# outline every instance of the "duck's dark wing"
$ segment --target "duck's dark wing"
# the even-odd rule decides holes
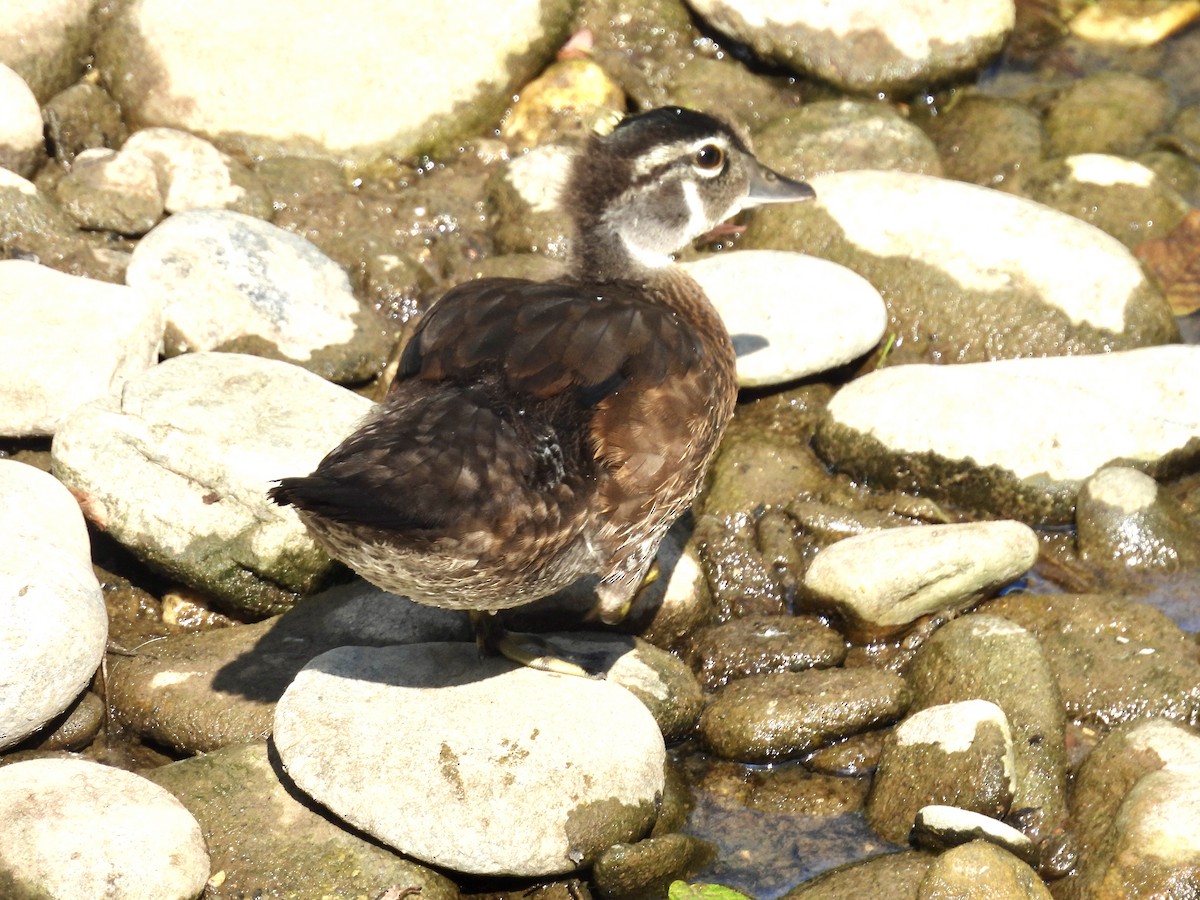
[[[630,286],[606,285],[587,289],[571,283],[534,283],[512,279],[483,279],[455,287],[427,312],[402,356],[399,372],[386,400],[367,423],[328,456],[310,477],[282,481],[273,498],[343,522],[432,535],[500,532],[500,537],[537,543],[547,531],[574,529],[604,500],[615,470],[627,470],[621,494],[651,492],[662,483],[656,469],[670,444],[689,441],[693,418],[653,391],[698,369],[702,347],[670,311],[649,302]],[[647,408],[646,398],[652,395],[669,405]]]

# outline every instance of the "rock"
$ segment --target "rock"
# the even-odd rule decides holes
[[[815,617],[782,615],[738,619],[699,629],[688,639],[686,657],[707,690],[715,690],[734,680],[748,676],[838,666],[846,656],[846,643],[839,633]]]
[[[1132,571],[1176,571],[1200,566],[1200,539],[1195,525],[1178,502],[1161,491],[1153,478],[1135,469],[1124,467],[1112,467],[1099,470],[1083,484],[1078,499],[1076,513],[1077,541],[1081,558],[1118,575]]]
[[[1070,82],[1050,105],[1044,117],[1047,156],[1062,157],[1086,153],[1107,153],[1130,156],[1140,151],[1154,133],[1165,129],[1173,112],[1170,90],[1166,82],[1127,72],[1101,71]]]
[[[976,613],[956,619],[936,631],[922,646],[911,664],[908,681],[913,693],[913,710],[966,700],[989,700],[1004,711],[1011,728],[1016,767],[1012,809],[1022,811],[1022,830],[1037,841],[1062,823],[1065,813],[1065,715],[1052,670],[1035,637],[1015,623],[1001,617]]]
[[[803,108],[767,123],[755,136],[754,147],[757,157],[781,174],[804,179],[833,172],[863,169],[897,170],[937,176],[942,174],[942,165],[933,142],[914,124],[901,116],[890,106],[875,102],[841,99],[807,103]]]
[[[738,382],[741,387],[760,387],[791,381],[850,362],[875,348],[887,324],[887,313],[880,295],[868,282],[843,267],[800,254],[765,251],[744,251],[714,255],[697,262],[682,264],[682,268],[698,282],[718,310],[732,338],[737,355]]]
[[[753,60],[726,53],[709,56],[693,52],[683,58],[680,70],[664,83],[665,95],[663,105],[674,105],[712,114],[747,132],[756,132],[771,120],[797,111],[801,103],[802,92],[798,83],[763,77],[753,66]],[[686,39],[689,46],[702,47],[709,36],[697,34]],[[676,0],[677,8],[686,9],[682,0]],[[694,24],[690,22],[687,31],[694,31]]]
[[[1114,596],[1058,594],[1010,594],[987,605],[986,612],[1014,621],[1037,636],[1056,678],[1068,716],[1102,733],[1118,724],[1149,716],[1160,716],[1186,723],[1200,722],[1200,668],[1193,639],[1153,607]]]
[[[66,211],[84,228],[111,231],[126,235],[136,236],[146,233],[162,218],[164,211],[158,175],[152,162],[146,157],[134,154],[120,154],[110,149],[89,149],[78,154],[71,169],[55,187],[56,197]],[[147,296],[158,304],[160,298]]]
[[[746,247],[803,251],[844,265],[866,278],[884,296],[895,341],[884,364],[968,362],[1017,357],[1108,352],[1175,341],[1178,333],[1169,307],[1130,252],[1115,239],[1073,217],[1025,199],[974,185],[903,172],[838,172],[812,178],[817,202],[756,210],[742,243]]]
[[[968,900],[979,897],[996,897],[1025,898],[1029,900],[1052,900],[1051,893],[1032,868],[1005,850],[985,841],[974,841],[944,852],[932,863],[917,892],[917,900]]]
[[[53,477],[26,464],[0,458],[0,536],[0,634],[0,747],[9,747],[37,731],[67,709],[86,688],[103,659],[107,638],[107,618],[102,592],[91,567],[89,540],[75,500]]]
[[[929,869],[934,858],[931,854],[909,851],[879,855],[829,871],[793,889],[784,895],[780,900],[843,900],[853,897],[915,898],[919,886]]]
[[[1074,817],[1073,836],[1079,859],[1074,872],[1060,882],[1061,897],[1072,900],[1119,896],[1118,891],[1129,886],[1131,870],[1147,869],[1147,886],[1160,884],[1164,867],[1185,884],[1195,884],[1195,868],[1187,870],[1187,856],[1194,858],[1194,828],[1188,828],[1195,811],[1187,808],[1190,793],[1194,798],[1195,778],[1200,769],[1200,739],[1193,728],[1151,717],[1120,726],[1100,741],[1079,769],[1072,794]],[[1130,841],[1135,834],[1147,842],[1140,847]],[[1167,827],[1174,833],[1174,840],[1164,841]],[[1173,861],[1183,861],[1184,867],[1173,867]],[[1162,776],[1141,787],[1145,781],[1155,776]]]
[[[947,610],[960,611],[1027,572],[1037,559],[1040,542],[1031,528],[1013,520],[973,523],[917,526],[886,529],[846,538],[820,551],[806,572],[804,582],[819,606],[840,616],[855,634],[877,637],[900,630],[922,616]]]
[[[52,144],[55,160],[65,167],[70,166],[82,151],[89,149],[103,149],[121,146],[127,138],[128,130],[121,117],[120,108],[100,86],[87,81],[79,81],[46,102],[43,113],[47,138]]]
[[[94,0],[8,0],[0,11],[0,62],[14,69],[30,87],[37,98],[43,102],[79,78],[93,37],[90,19]]]
[[[641,837],[653,821],[664,784],[665,751],[660,731],[645,707],[623,688],[604,682],[540,672],[493,658],[481,660],[471,644],[427,644],[377,649],[347,647],[322,655],[305,667],[277,704],[274,739],[287,772],[301,789],[353,825],[406,854],[442,867],[477,874],[542,875],[569,872],[592,863],[605,848]]]
[[[58,429],[52,449],[52,470],[78,497],[87,517],[149,564],[207,592],[228,607],[261,616],[291,607],[295,592],[310,593],[328,573],[330,561],[309,536],[294,511],[273,505],[265,496],[274,478],[307,473],[350,431],[371,407],[368,400],[287,363],[230,353],[193,353],[166,361],[126,384],[122,395],[80,406]]]
[[[864,93],[912,91],[979,67],[999,50],[1015,22],[1014,4],[1005,0],[991,0],[985,3],[922,3],[886,8],[864,0],[833,5],[814,0],[783,5],[766,0],[732,3],[722,0],[690,0],[690,6],[719,29],[750,45],[760,55],[815,76],[847,91]]]
[[[489,121],[497,120],[517,88],[539,71],[565,36],[574,5],[563,0],[515,0],[500,18],[481,0],[450,9],[439,6],[400,8],[379,0],[348,0],[332,15],[320,1],[247,4],[226,0],[198,9],[181,9],[170,0],[149,0],[121,9],[97,46],[97,65],[114,95],[138,126],[166,125],[204,137],[241,156],[318,155],[340,161],[364,163],[385,155],[404,157],[445,150]],[[402,78],[406,103],[395,105],[397,77]]]
[[[0,317],[6,324],[0,335],[0,355],[7,361],[0,373],[0,394],[8,399],[0,408],[0,433],[13,436],[52,435],[64,417],[78,406],[107,397],[157,363],[163,332],[162,312],[156,298],[142,297],[126,287],[68,275],[24,260],[4,260],[0,262]]]
[[[1167,237],[1192,208],[1185,198],[1146,165],[1119,157],[1095,152],[1027,164],[1018,177],[1010,182],[1008,188],[1021,195],[1073,216],[1102,230],[1131,248],[1143,241]]]
[[[750,762],[772,762],[801,755],[832,741],[896,720],[907,709],[912,695],[903,679],[891,672],[860,668],[856,669],[811,669],[800,672],[753,676],[734,681],[714,694],[701,718],[700,731],[709,748],[722,757]]]
[[[925,708],[908,716],[887,735],[866,808],[867,821],[879,835],[896,844],[906,843],[920,809],[930,805],[950,805],[1002,819],[1008,812],[1015,789],[1015,762],[1011,730],[1003,712],[996,704],[981,700],[968,700]]]
[[[37,736],[32,748],[38,751],[79,751],[91,745],[108,719],[108,709],[104,699],[90,690],[85,692],[69,705],[65,711],[45,725]]]
[[[572,149],[562,144],[539,145],[506,161],[487,181],[488,202],[494,218],[494,241],[498,254],[541,254],[552,259],[565,261],[573,229],[571,218],[559,202],[560,193],[566,181],[574,155]]]
[[[45,157],[42,116],[38,101],[20,75],[0,62],[0,107],[5,110],[4,120],[0,122],[0,166],[26,177],[31,176]]]
[[[832,817],[852,814],[861,809],[869,786],[868,780],[835,776],[809,771],[806,759],[803,765],[797,762],[781,763],[763,767],[749,767],[743,764],[723,760],[708,759],[701,779],[692,779],[697,793],[729,813],[744,814],[746,810],[790,816]]]
[[[600,898],[622,898],[632,896],[665,896],[672,882],[701,867],[714,855],[715,847],[690,835],[675,833],[651,838],[631,844],[617,844],[602,853],[593,866],[590,881]]]
[[[536,146],[588,135],[596,124],[614,112],[625,109],[625,97],[620,87],[603,68],[591,59],[580,57],[561,59],[553,62],[537,77],[522,87],[520,94],[501,124],[500,135],[511,146],[527,150]]]
[[[1195,21],[1200,15],[1200,8],[1193,3],[1173,1],[1148,7],[1128,6],[1120,2],[1102,2],[1084,7],[1067,22],[1071,33],[1089,42],[1130,48],[1153,46]]]
[[[301,801],[298,790],[284,772],[275,755],[263,742],[229,747],[155,769],[146,774],[151,781],[172,793],[198,820],[212,859],[213,870],[224,874],[219,884],[208,886],[204,896],[213,900],[241,898],[255,894],[276,897],[329,896],[376,896],[382,885],[403,892],[417,892],[423,900],[457,900],[460,891],[447,878],[403,858],[350,831],[318,807]]]
[[[29,181],[6,169],[0,167],[0,245],[5,247],[6,256],[18,260],[38,260],[49,263],[56,263],[84,250],[86,246],[73,221]]]
[[[677,657],[641,639],[614,635],[585,632],[538,635],[554,655],[580,665],[587,672],[600,674],[605,680],[628,690],[644,704],[654,717],[667,741],[677,741],[689,736],[701,712],[703,697],[700,686],[688,666]]]
[[[935,143],[947,177],[987,186],[1001,186],[1027,166],[1041,160],[1043,139],[1041,121],[1037,112],[1025,104],[1012,99],[975,94],[964,94],[922,123]]]
[[[913,829],[912,838],[914,845],[938,852],[973,841],[985,841],[1003,849],[1030,865],[1038,865],[1039,847],[1023,833],[1003,822],[980,813],[956,807],[941,805],[929,805],[917,811]]]
[[[1200,347],[1165,346],[1090,356],[1010,360],[959,366],[905,366],[875,371],[848,384],[831,400],[815,440],[818,452],[835,467],[880,487],[904,490],[959,504],[983,515],[1005,515],[1035,524],[1064,524],[1073,521],[1075,501],[1082,484],[1098,470],[1119,461],[1154,474],[1173,471],[1195,457],[1200,430],[1200,403],[1193,386],[1200,383]]]
[[[380,371],[388,349],[381,321],[357,300],[344,270],[303,238],[252,217],[234,211],[201,209],[178,213],[149,232],[136,247],[126,277],[131,288],[161,301],[166,319],[165,353],[169,356],[198,351],[242,348],[260,355],[292,361],[332,381],[361,381]]]
[[[289,612],[257,623],[167,636],[139,647],[132,655],[114,655],[109,662],[106,682],[109,701],[119,720],[153,742],[185,754],[206,753],[229,745],[262,740],[270,734],[276,702],[301,669],[315,656],[345,645],[375,646],[471,639],[466,617],[458,612],[423,606],[356,580],[302,600]]]
[[[20,761],[0,769],[0,882],[18,889],[17,897],[160,898],[164,900],[192,900],[203,891],[211,868],[199,825],[183,805],[165,790],[133,773],[87,761],[63,758]]]

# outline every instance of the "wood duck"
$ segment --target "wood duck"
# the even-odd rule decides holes
[[[678,108],[662,108],[624,119],[606,136],[592,136],[574,159],[561,200],[578,225],[569,277],[546,283],[491,277],[456,286],[428,310],[401,356],[398,373],[383,403],[308,476],[284,478],[269,493],[274,502],[293,506],[320,544],[372,583],[418,602],[477,613],[518,606],[549,595],[586,576],[597,576],[598,617],[613,623],[625,614],[668,528],[691,504],[735,405],[735,356],[727,331],[699,285],[672,264],[671,254],[745,207],[813,198],[812,188],[762,167],[741,137],[712,116]]]

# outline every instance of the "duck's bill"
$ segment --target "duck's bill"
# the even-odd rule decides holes
[[[766,204],[794,202],[814,199],[816,194],[813,188],[806,182],[789,178],[763,166],[757,166],[751,170],[750,181],[747,195],[744,205],[748,207]]]

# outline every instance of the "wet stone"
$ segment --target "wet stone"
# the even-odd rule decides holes
[[[371,407],[367,400],[288,363],[229,353],[192,353],[166,361],[127,383],[122,395],[79,406],[59,428],[52,449],[52,470],[78,497],[87,517],[149,564],[209,593],[228,608],[262,616],[291,607],[297,593],[312,592],[331,568],[328,556],[318,549],[293,511],[273,505],[265,494],[274,479],[310,472]]]
[[[1168,85],[1161,81],[1126,72],[1109,71],[1088,75],[1069,84],[1050,105],[1044,119],[1048,155],[1065,157],[1080,153],[1111,153],[1121,155],[1133,155],[1142,149],[1150,135],[1166,126],[1173,111]]]
[[[1055,675],[1068,716],[1103,732],[1119,723],[1149,716],[1161,716],[1189,724],[1200,720],[1200,668],[1193,639],[1178,628],[1166,615],[1150,606],[1108,595],[1060,595],[1010,594],[987,605],[986,611],[1017,623],[1036,635]]]
[[[1135,469],[1123,467],[1103,468],[1085,482],[1080,492],[1076,512],[1077,541],[1081,558],[1108,571],[1115,577],[1134,571],[1176,571],[1200,566],[1200,538],[1197,528],[1179,503],[1160,489],[1153,478]]]
[[[940,851],[978,840],[987,842],[1003,849],[1030,865],[1037,865],[1039,850],[1037,845],[1019,830],[987,815],[957,807],[942,805],[929,805],[917,811],[913,827],[912,838],[914,845],[935,851]]]
[[[807,178],[832,172],[862,169],[898,170],[930,175],[942,175],[942,165],[932,141],[917,127],[886,105],[848,99],[816,101],[768,123],[755,135],[754,148],[757,157],[780,173],[797,178]]]
[[[86,253],[92,249],[66,213],[29,181],[4,168],[0,168],[0,239],[8,255],[27,256],[48,264],[53,263],[59,264],[66,260]]]
[[[494,219],[494,239],[497,253],[535,253],[558,259],[565,259],[573,228],[570,216],[559,204],[560,194],[569,174],[574,155],[573,148],[560,144],[545,144],[511,157],[487,180],[487,197]]]
[[[921,900],[969,900],[980,896],[1022,898],[1029,900],[1052,900],[1052,895],[1035,871],[1027,864],[1003,849],[985,841],[975,841],[949,850],[937,857],[922,881],[916,896]]]
[[[921,616],[946,610],[962,610],[1025,573],[1037,559],[1039,542],[1031,528],[1013,520],[886,529],[847,538],[820,551],[804,576],[804,584],[819,605],[843,618],[853,634],[872,640],[907,626]]]
[[[604,851],[596,861],[589,880],[597,895],[604,898],[623,898],[631,896],[665,896],[671,882],[683,878],[700,867],[715,854],[715,848],[703,841],[689,835],[679,834],[668,834],[629,844],[617,844]]]
[[[17,897],[154,897],[163,900],[191,900],[201,893],[209,876],[210,864],[200,827],[184,806],[165,790],[138,775],[95,763],[65,757],[23,761],[0,767],[0,885],[17,886]]]
[[[832,870],[795,888],[784,895],[780,900],[845,900],[852,897],[885,897],[896,900],[916,897],[918,888],[935,858],[928,853],[909,851],[879,855]]]
[[[766,813],[794,816],[837,816],[852,813],[862,808],[869,786],[867,779],[829,775],[810,771],[798,761],[751,767],[727,761],[713,761],[705,773],[700,788],[704,794],[718,798],[718,802],[725,807],[742,807]]]
[[[1160,719],[1147,719],[1116,727],[1093,750],[1078,771],[1072,796],[1074,841],[1078,856],[1078,867],[1060,883],[1063,897],[1078,900],[1113,894],[1099,894],[1107,872],[1113,868],[1113,885],[1119,887],[1125,879],[1122,863],[1115,859],[1115,846],[1127,828],[1152,827],[1155,816],[1168,812],[1164,807],[1150,811],[1151,820],[1140,824],[1124,807],[1128,797],[1148,776],[1163,774],[1185,777],[1185,782],[1175,783],[1174,777],[1150,785],[1163,792],[1158,802],[1169,803],[1172,796],[1182,799],[1189,789],[1187,779],[1200,770],[1200,737],[1193,728]],[[1174,846],[1186,852],[1189,813],[1178,808],[1161,821],[1177,831]],[[1124,858],[1145,860],[1140,850],[1135,849]]]
[[[882,487],[895,488],[961,504],[985,515],[1007,515],[1030,523],[1063,524],[1073,521],[1076,496],[1085,480],[1114,461],[1129,461],[1150,474],[1172,471],[1200,449],[1200,408],[1191,386],[1200,383],[1200,346],[1164,346],[1097,355],[997,361],[979,365],[897,367],[873,372],[846,385],[830,403],[816,441],[817,451],[835,467]]]
[[[722,757],[750,762],[771,762],[798,756],[838,739],[896,720],[908,707],[911,695],[903,679],[889,672],[867,669],[812,669],[801,672],[747,677],[731,683],[714,694],[700,720],[700,731],[707,745]]]
[[[1011,808],[1024,811],[1026,833],[1038,840],[1059,825],[1065,816],[1065,714],[1053,671],[1035,636],[1009,619],[978,613],[958,618],[939,629],[923,645],[912,662],[908,677],[913,693],[913,710],[966,700],[988,700],[1003,710],[1011,730],[1015,761],[1015,781]]]
[[[1043,138],[1040,117],[1025,104],[1009,99],[967,93],[923,123],[937,147],[947,177],[986,186],[1002,186],[1028,165],[1041,160]]]
[[[999,50],[1014,23],[1014,6],[1005,0],[951,5],[922,2],[885,10],[869,2],[843,2],[834,6],[815,0],[782,5],[765,0],[731,3],[721,0],[692,0],[691,7],[721,31],[732,34],[760,55],[822,79],[850,92],[869,93],[911,90],[978,67]]]
[[[119,147],[127,138],[127,128],[121,117],[120,109],[102,87],[83,80],[51,98],[44,108],[43,114],[46,124],[46,136],[50,140],[56,161],[66,165],[71,164],[82,151],[89,149]]]
[[[300,601],[290,612],[257,623],[169,636],[141,645],[129,655],[115,654],[109,658],[107,676],[108,699],[120,721],[148,740],[183,753],[207,753],[228,745],[261,740],[270,734],[276,701],[308,661],[329,650],[346,645],[380,646],[441,640],[469,640],[467,618],[460,613],[422,606],[358,580]]]
[[[282,897],[321,896],[344,894],[373,896],[383,884],[404,891],[417,891],[423,900],[455,900],[460,893],[450,880],[346,829],[343,824],[302,798],[265,742],[232,746],[152,770],[146,777],[175,796],[197,818],[212,860],[212,870],[224,874],[220,882],[210,885],[204,895],[215,900],[236,900],[254,894]]]
[[[302,790],[356,827],[408,855],[442,867],[475,874],[540,875],[569,872],[591,864],[608,846],[639,839],[652,825],[664,786],[665,747],[658,727],[644,705],[626,690],[608,682],[545,673],[493,658],[481,660],[473,644],[424,644],[382,648],[345,647],[322,655],[305,667],[277,704],[273,735],[286,771]]]
[[[804,758],[805,767],[819,774],[846,776],[861,776],[870,774],[875,770],[884,744],[890,729],[878,729],[857,735],[853,735],[839,742],[819,749]]]
[[[146,233],[163,218],[164,210],[158,174],[150,160],[141,156],[98,148],[83,151],[76,157],[71,169],[57,184],[54,195],[66,211],[84,228],[109,231],[135,236]]]
[[[139,241],[127,273],[127,283],[140,293],[160,299],[166,320],[165,355],[242,347],[259,355],[289,360],[335,382],[362,381],[381,370],[388,348],[380,320],[355,297],[345,271],[307,240],[250,216],[229,210],[199,209],[174,214]]]
[[[868,823],[879,834],[893,843],[905,843],[920,809],[931,804],[950,805],[1000,818],[1008,813],[1015,785],[1015,764],[1011,731],[1003,711],[993,703],[976,699],[928,707],[904,718],[886,737],[866,809]]]
[[[1010,181],[1009,189],[1021,195],[1073,216],[1102,230],[1131,248],[1146,240],[1163,238],[1170,234],[1191,209],[1191,205],[1151,169],[1141,163],[1106,154],[1086,153],[1026,165],[1018,177]]]
[[[884,296],[895,341],[884,363],[889,366],[921,362],[958,363],[1017,357],[1107,352],[1173,341],[1178,332],[1169,308],[1129,250],[1112,237],[1080,220],[1026,199],[976,185],[904,172],[857,171],[832,173],[811,178],[817,202],[756,210],[743,240],[743,247],[802,251],[844,265],[869,280]]]
[[[846,645],[841,635],[815,617],[763,616],[736,620],[698,630],[687,641],[686,658],[698,675],[704,688],[710,691],[721,687],[730,681],[753,675],[838,666],[846,655]]]
[[[0,60],[18,72],[41,102],[79,79],[94,34],[88,20],[94,4],[90,0],[8,0],[0,10]]]

